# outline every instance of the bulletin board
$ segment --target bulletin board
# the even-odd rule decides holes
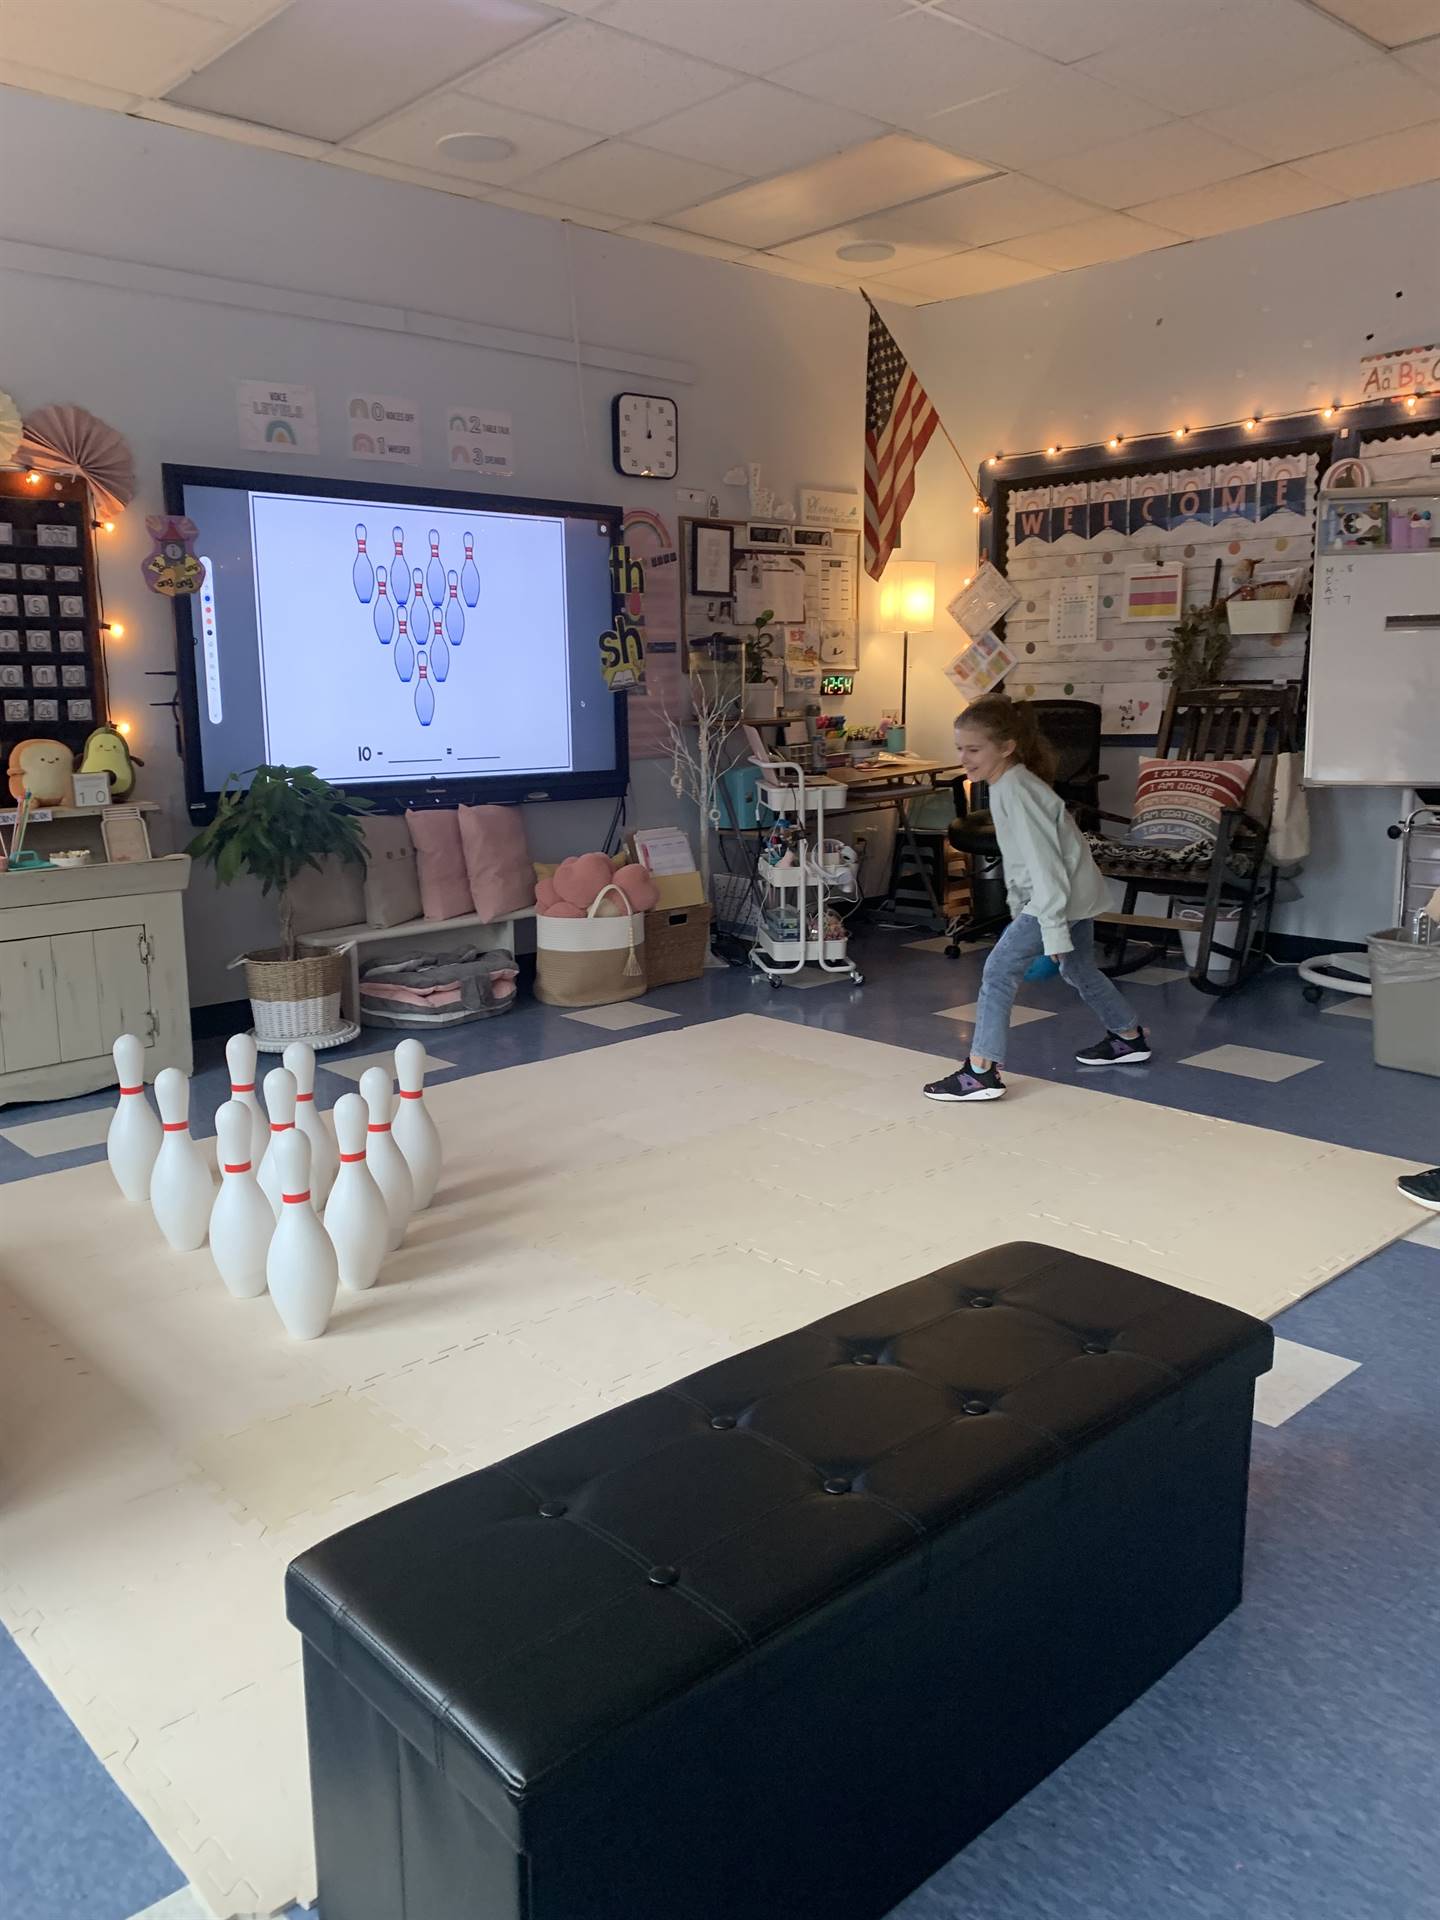
[[[853,671],[858,668],[860,551],[858,532],[846,529],[794,527],[786,523],[681,519],[679,548],[682,571],[681,623],[687,671],[695,662],[695,645],[717,632],[738,640],[752,628],[757,613],[774,610],[775,665],[783,665],[785,699],[796,704],[819,701],[820,674],[825,671]],[[730,594],[696,594],[692,589],[693,526],[730,528],[734,553]]]
[[[89,493],[83,481],[46,477],[35,487],[21,471],[0,473],[0,762],[20,739],[38,735],[68,744],[77,755],[88,734],[108,717]]]
[[[989,555],[1022,594],[1005,621],[1005,640],[1017,663],[1005,686],[1014,697],[1073,697],[1099,703],[1104,735],[1154,737],[1168,690],[1159,676],[1168,659],[1164,642],[1181,611],[1208,602],[1219,560],[1221,594],[1230,591],[1239,562],[1252,558],[1262,570],[1294,570],[1307,593],[1314,559],[1315,496],[1329,443],[1316,440],[1258,449],[1253,442],[1214,444],[1219,430],[1210,430],[1204,452],[1120,467],[1104,445],[1067,452],[1061,473],[1045,457],[1016,459],[1012,475],[986,480]],[[1258,681],[1302,679],[1309,624],[1304,599],[1285,634],[1232,637],[1230,675]]]

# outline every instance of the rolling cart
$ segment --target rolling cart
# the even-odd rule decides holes
[[[755,801],[761,822],[792,822],[791,843],[783,857],[775,860],[762,852],[757,871],[761,912],[751,959],[756,979],[765,978],[776,990],[811,964],[830,976],[847,977],[858,987],[864,976],[848,955],[848,936],[826,938],[826,915],[830,900],[850,895],[850,881],[845,867],[825,864],[825,817],[844,808],[846,792],[842,785],[806,775],[804,769],[788,762],[761,762]]]

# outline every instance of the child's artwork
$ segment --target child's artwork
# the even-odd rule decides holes
[[[1166,688],[1152,680],[1138,683],[1107,684],[1102,689],[1102,711],[1101,730],[1104,735],[1139,735],[1152,737],[1157,733],[1166,695]]]
[[[1153,565],[1128,569],[1125,578],[1125,595],[1121,617],[1128,622],[1177,622],[1183,610],[1183,565],[1177,564]]]
[[[1056,580],[1051,599],[1051,640],[1058,645],[1094,643],[1097,634],[1098,580],[1093,575],[1086,577],[1069,577]]]
[[[1022,598],[1020,593],[1001,572],[988,561],[983,561],[973,579],[948,603],[947,612],[971,638],[978,638]]]

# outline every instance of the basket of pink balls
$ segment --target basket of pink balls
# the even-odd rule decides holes
[[[547,1004],[570,1008],[592,1007],[640,997],[647,988],[644,950],[646,913],[659,905],[659,888],[649,871],[636,863],[615,868],[607,855],[598,852],[569,858],[536,884],[537,997]]]

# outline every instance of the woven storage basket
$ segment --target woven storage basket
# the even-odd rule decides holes
[[[313,1038],[333,1033],[341,1026],[340,999],[346,968],[345,956],[338,952],[305,955],[289,961],[278,948],[245,956],[246,983],[254,1020],[256,1038],[259,1042]]]
[[[711,913],[707,906],[692,906],[683,908],[658,908],[645,913],[646,978],[650,988],[701,978],[704,973],[709,942]]]

